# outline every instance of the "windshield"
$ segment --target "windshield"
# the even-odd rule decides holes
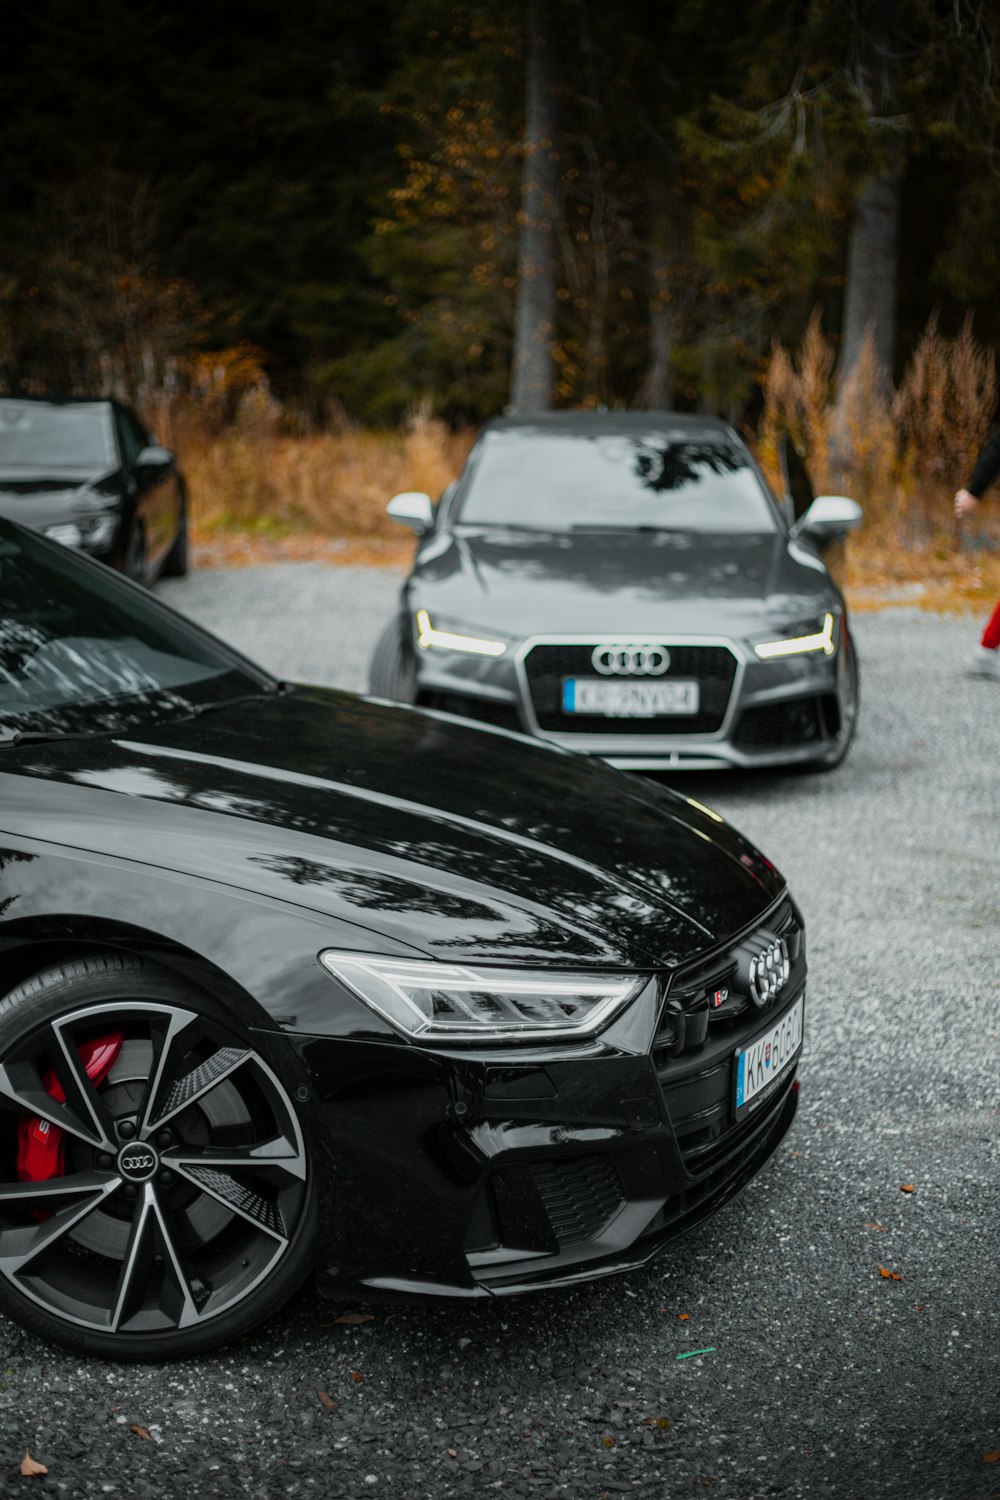
[[[65,468],[105,468],[115,463],[111,415],[107,404],[98,402],[58,405],[4,398],[0,403],[0,467]]]
[[[578,529],[630,529],[647,528],[700,533],[757,533],[775,530],[774,514],[746,451],[722,435],[663,431],[587,435],[509,430],[486,434],[457,515],[459,523],[563,531]]]
[[[0,739],[27,728],[100,729],[179,710],[260,688],[260,682],[241,669],[222,648],[189,629],[184,622],[122,584],[109,569],[79,561],[73,554],[0,521]]]

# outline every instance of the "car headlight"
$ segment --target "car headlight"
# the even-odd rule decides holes
[[[415,614],[418,631],[417,646],[423,650],[433,648],[450,651],[455,651],[491,657],[497,657],[503,655],[507,649],[506,642],[436,629],[432,625],[427,611],[422,609]]]
[[[117,523],[116,515],[99,514],[94,516],[82,517],[77,521],[56,524],[44,528],[44,535],[68,547],[95,550],[103,549],[111,544]]]
[[[419,960],[377,957],[329,950],[318,955],[322,964],[385,1020],[411,1037],[429,1041],[542,1040],[591,1036],[644,987],[646,980],[638,975],[545,972],[508,968],[484,968]]]
[[[785,638],[756,644],[754,648],[757,655],[764,659],[770,659],[802,654],[821,652],[827,656],[833,655],[837,648],[837,623],[834,616],[830,611],[823,616],[821,627],[818,631],[790,636]]]

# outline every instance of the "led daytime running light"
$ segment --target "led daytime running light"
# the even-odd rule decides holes
[[[327,950],[319,955],[323,966],[395,1027],[420,1040],[530,1040],[533,1036],[566,1037],[590,1035],[635,995],[645,982],[635,975],[549,973],[528,970],[475,968],[463,965],[365,955]]]
[[[824,616],[823,627],[820,632],[812,634],[759,644],[755,646],[756,655],[764,659],[770,659],[821,651],[827,656],[833,655],[836,649],[834,638],[834,615],[828,611]]]
[[[502,656],[506,650],[506,643],[498,641],[446,632],[433,628],[426,610],[419,610],[415,616],[419,632],[417,644],[421,649],[426,650],[430,647],[492,657]]]

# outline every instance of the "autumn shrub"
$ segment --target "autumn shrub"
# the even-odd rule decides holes
[[[974,339],[969,321],[954,339],[941,334],[936,317],[931,319],[895,392],[878,363],[871,338],[866,338],[854,370],[838,392],[834,377],[834,352],[814,313],[796,357],[781,345],[774,346],[763,377],[764,407],[757,435],[758,454],[773,486],[782,491],[778,447],[782,435],[789,435],[807,462],[817,492],[843,492],[859,500],[866,514],[861,537],[871,545],[891,549],[955,544],[952,496],[968,475],[995,408],[998,394],[995,355]]]
[[[422,490],[436,497],[458,473],[471,444],[471,434],[453,432],[423,409],[414,412],[399,430],[381,432],[338,422],[337,429],[297,435],[283,430],[279,414],[265,404],[245,403],[232,423],[218,430],[196,409],[175,411],[171,425],[189,487],[194,524],[208,530],[232,527],[259,530],[306,528],[335,535],[376,537],[397,535],[397,529],[385,514],[386,502],[402,489]]]

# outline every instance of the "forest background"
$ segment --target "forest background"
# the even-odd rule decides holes
[[[612,406],[673,407],[725,415],[753,442],[777,484],[776,439],[789,431],[822,488],[856,494],[868,519],[850,561],[856,587],[918,580],[931,601],[1000,593],[1000,530],[986,518],[963,538],[949,507],[995,414],[1000,327],[1000,6],[992,0],[621,0],[613,8],[590,0],[287,0],[208,0],[198,11],[140,0],[39,0],[7,11],[0,63],[0,385],[9,392],[115,393],[136,404],[162,440],[177,447],[191,489],[196,539],[269,537],[294,555],[327,543],[346,556],[402,558],[383,505],[395,488],[440,490],[456,471],[481,421],[506,409]]]

